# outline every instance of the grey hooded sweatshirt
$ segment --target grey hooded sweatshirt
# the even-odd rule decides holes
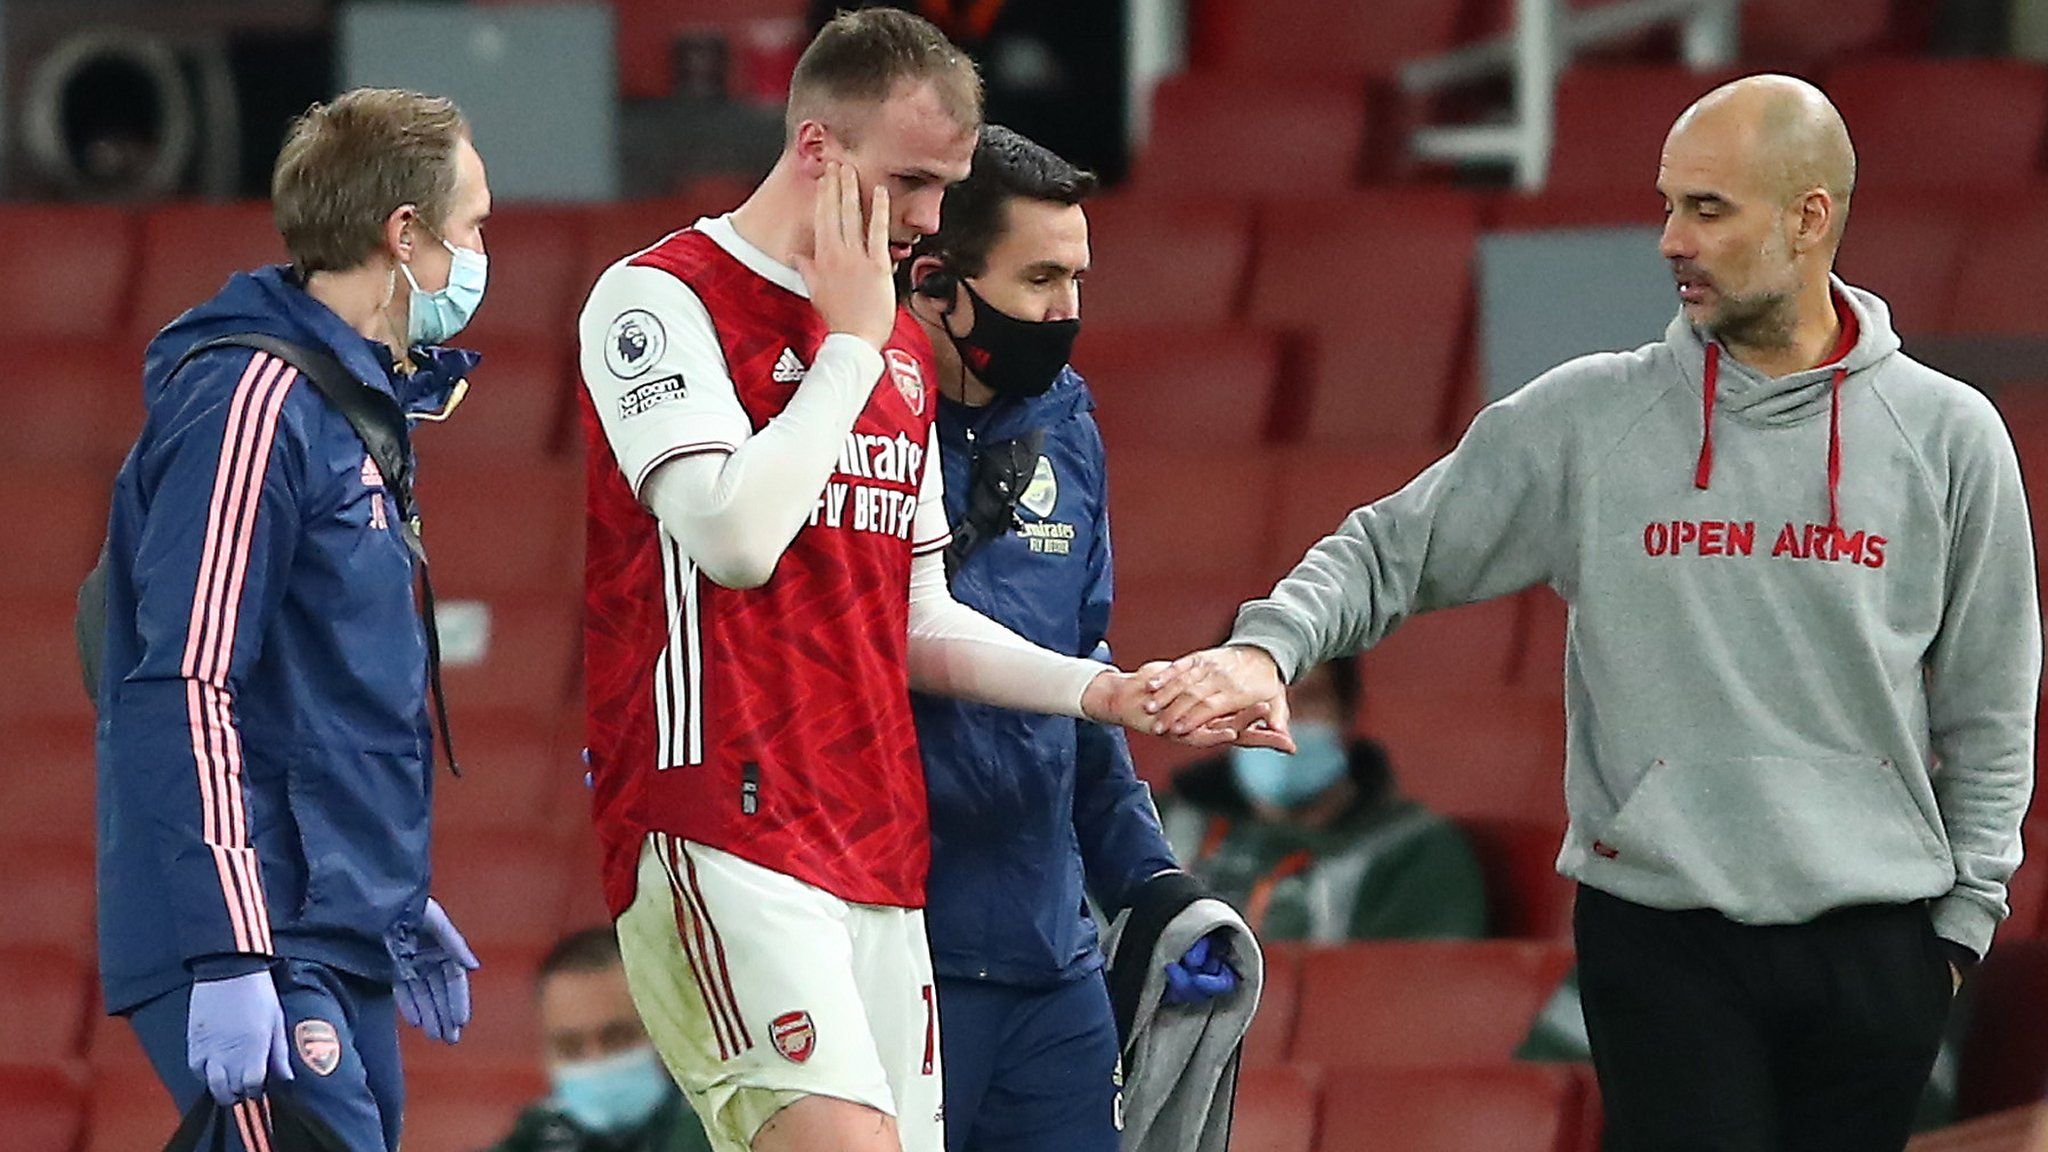
[[[1565,875],[1624,899],[1659,909],[1711,908],[1741,923],[1796,924],[1843,905],[1931,900],[1935,931],[1982,956],[2007,909],[2005,888],[2021,857],[2019,831],[2031,791],[2041,639],[2030,526],[2016,457],[2000,417],[1984,395],[1905,356],[1880,298],[1833,282],[1858,324],[1858,340],[1839,363],[1769,380],[1707,343],[1681,313],[1658,344],[1571,360],[1479,414],[1458,447],[1397,493],[1355,511],[1270,593],[1240,609],[1232,640],[1270,651],[1286,679],[1329,656],[1374,645],[1410,615],[1550,584],[1570,605],[1565,665],[1569,827],[1557,865]]]

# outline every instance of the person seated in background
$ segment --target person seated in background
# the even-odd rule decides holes
[[[540,964],[536,995],[545,1064],[552,1089],[550,1096],[528,1108],[491,1152],[710,1152],[711,1146],[696,1115],[688,1107],[650,1041],[629,992],[615,932],[610,925],[582,930],[560,940]]]
[[[1296,754],[1241,747],[1189,766],[1175,777],[1164,824],[1177,853],[1217,894],[1235,904],[1262,939],[1331,943],[1349,940],[1412,938],[1478,938],[1486,933],[1486,899],[1481,868],[1464,834],[1445,818],[1400,794],[1384,747],[1369,739],[1351,739],[1360,696],[1357,658],[1339,657],[1309,671],[1287,690]]]

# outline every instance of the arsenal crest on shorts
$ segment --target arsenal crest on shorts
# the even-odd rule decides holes
[[[336,1029],[330,1022],[317,1019],[309,1019],[299,1023],[294,1030],[295,1047],[302,1063],[317,1075],[324,1077],[334,1072],[341,1061],[341,1052]]]
[[[922,415],[925,408],[925,389],[920,365],[913,355],[901,349],[889,348],[884,350],[885,362],[891,377],[903,398],[915,415]]]
[[[782,1056],[795,1063],[804,1063],[815,1050],[816,1034],[810,1015],[805,1011],[791,1011],[776,1017],[771,1023],[771,1035],[775,1047]]]

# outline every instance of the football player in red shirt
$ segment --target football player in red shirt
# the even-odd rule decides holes
[[[930,845],[924,785],[908,696],[911,687],[1027,710],[1147,725],[1141,676],[1041,649],[952,599],[939,556],[949,537],[935,452],[936,370],[927,335],[895,302],[890,268],[937,226],[944,187],[967,174],[980,121],[981,89],[971,62],[924,20],[890,8],[841,15],[807,49],[793,76],[784,154],[756,192],[736,210],[678,232],[605,272],[580,318],[589,504],[586,634],[589,733],[606,888],[635,997],[656,1043],[720,1149],[940,1152],[943,1145],[936,1011],[922,912]],[[1245,716],[1193,734],[1193,741],[1282,740]]]

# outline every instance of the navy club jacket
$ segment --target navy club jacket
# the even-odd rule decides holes
[[[1090,723],[916,694],[914,704],[926,772],[934,844],[926,923],[938,975],[1045,988],[1098,970],[1103,962],[1084,892],[1111,915],[1127,906],[1138,884],[1175,864],[1146,787],[1137,778],[1121,731]],[[1087,385],[1069,368],[1046,394],[1032,399],[1003,398],[979,410],[942,398],[939,420],[948,519],[957,528],[965,516],[975,447],[1043,430],[1042,459],[1008,530],[982,544],[951,578],[953,596],[1040,645],[1076,656],[1103,656],[1112,596],[1104,453]]]
[[[281,267],[234,275],[216,296],[173,321],[148,346],[143,372],[147,418],[116,479],[109,524],[107,619],[97,735],[99,945],[105,1007],[118,1014],[189,981],[251,972],[275,955],[324,963],[377,981],[392,978],[382,940],[388,929],[421,913],[427,896],[432,753],[427,707],[425,634],[415,606],[412,563],[394,502],[351,424],[288,364],[245,347],[210,349],[169,375],[187,349],[216,336],[252,330],[330,352],[364,383],[389,393],[414,414],[441,408],[477,358],[458,350],[422,349],[420,370],[400,375],[382,345],[362,338]]]

